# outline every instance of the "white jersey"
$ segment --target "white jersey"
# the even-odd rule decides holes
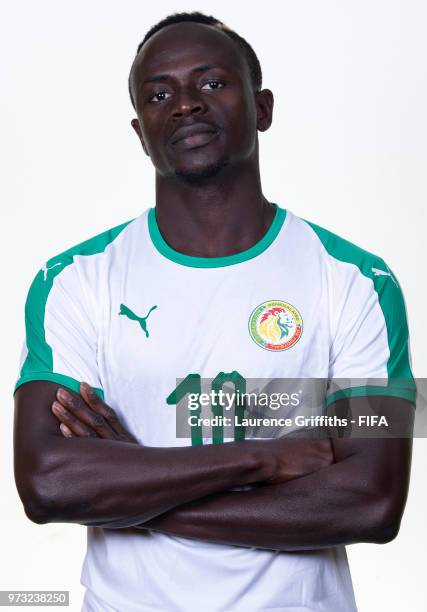
[[[17,387],[31,380],[49,380],[78,392],[81,380],[94,386],[142,445],[167,447],[209,442],[209,434],[188,439],[177,437],[174,398],[178,380],[194,375],[212,379],[222,372],[244,379],[255,378],[377,379],[412,379],[405,308],[400,286],[383,260],[277,206],[275,217],[264,238],[246,251],[219,258],[192,257],[175,251],[164,241],[156,222],[155,208],[149,209],[135,219],[83,243],[49,260],[33,281],[26,304],[26,339]],[[89,527],[87,552],[80,580],[87,590],[83,610],[132,612],[165,611],[225,611],[348,612],[356,610],[345,547],[290,553],[211,543],[139,530]],[[414,400],[412,385],[369,386],[349,386],[335,390],[328,384],[325,401],[328,406],[338,397],[388,394]]]

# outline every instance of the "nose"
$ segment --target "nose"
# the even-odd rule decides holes
[[[179,118],[183,116],[197,114],[203,114],[206,109],[206,105],[204,101],[196,94],[191,94],[187,91],[181,93],[177,95],[175,107],[172,114],[173,118]]]

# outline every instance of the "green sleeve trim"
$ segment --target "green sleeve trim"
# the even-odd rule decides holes
[[[381,386],[360,386],[345,389],[341,389],[333,393],[328,397],[326,399],[326,407],[329,407],[333,403],[338,400],[346,398],[376,396],[386,396],[395,397],[407,400],[415,404],[416,400],[416,390],[412,388]]]
[[[306,221],[319,238],[329,255],[342,262],[356,265],[363,275],[372,280],[385,321],[387,333],[389,352],[389,358],[387,364],[387,373],[389,378],[403,378],[414,379],[410,364],[409,345],[409,336],[404,298],[401,289],[395,276],[383,259],[373,254],[313,223]]]
[[[74,256],[89,256],[103,252],[106,248],[123,230],[132,221],[128,221],[75,246],[48,260],[44,267],[35,277],[28,293],[25,309],[26,342],[28,353],[21,369],[20,376],[24,378],[38,372],[53,372],[53,355],[51,346],[47,342],[45,336],[45,312],[48,296],[53,286],[54,278],[60,274],[64,269],[73,263]]]
[[[286,218],[286,210],[281,208],[274,204],[276,211],[273,221],[266,233],[258,242],[248,249],[241,252],[226,256],[220,257],[196,257],[181,253],[170,247],[161,234],[157,224],[155,208],[149,209],[148,218],[148,227],[150,236],[154,246],[162,255],[174,262],[186,266],[198,268],[210,268],[223,267],[240,263],[251,259],[259,255],[263,252],[270,246],[277,236]]]
[[[14,388],[14,394],[19,387],[28,382],[42,380],[57,383],[61,386],[67,387],[80,395],[80,385],[82,381],[78,381],[75,379],[68,376],[52,372],[33,372],[31,373],[20,377]],[[104,400],[104,393],[102,389],[93,387],[94,390],[101,399]]]

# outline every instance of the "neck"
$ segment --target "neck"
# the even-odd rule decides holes
[[[262,194],[258,160],[254,163],[247,162],[238,167],[230,165],[223,168],[216,176],[204,179],[198,183],[190,183],[176,177],[156,175],[156,216],[159,229],[165,241],[176,251],[197,257],[221,257],[244,251],[259,241],[269,228],[274,217],[275,209]]]

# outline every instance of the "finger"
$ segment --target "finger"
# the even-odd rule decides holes
[[[79,420],[68,410],[64,406],[55,400],[52,405],[52,411],[58,420],[68,428],[71,432],[73,434],[79,437],[92,437],[96,436],[96,432],[92,430]]]
[[[82,395],[93,411],[100,415],[106,420],[113,431],[119,435],[119,437],[129,437],[129,432],[123,427],[114,410],[97,395],[91,386],[86,383],[81,383],[80,390]]]
[[[73,395],[63,388],[59,388],[57,392],[57,397],[60,403],[70,414],[82,424],[94,432],[101,438],[116,439],[116,435],[102,415],[99,414],[92,410],[90,405],[83,398],[73,394]]]
[[[60,429],[64,437],[70,438],[74,436],[73,435],[71,431],[64,423],[60,423]]]

